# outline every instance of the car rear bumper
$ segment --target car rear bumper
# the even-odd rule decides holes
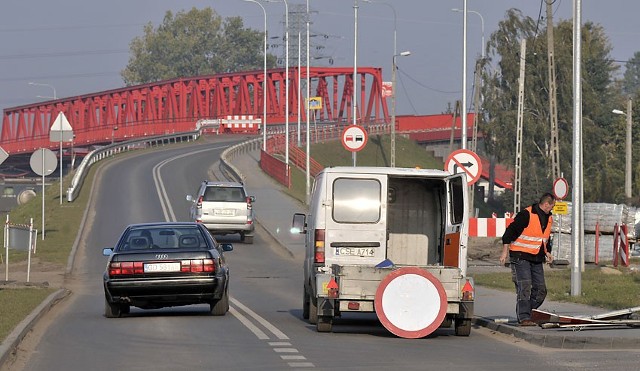
[[[220,234],[228,234],[244,232],[245,233],[252,233],[255,228],[254,224],[229,224],[207,223],[206,221],[202,221],[202,223],[207,229],[213,233]]]
[[[104,282],[105,295],[108,301],[112,303],[128,303],[132,305],[147,305],[151,306],[155,303],[159,305],[163,304],[187,304],[208,303],[213,300],[221,298],[224,291],[224,279],[217,277],[200,277],[192,278],[135,279],[109,280]]]

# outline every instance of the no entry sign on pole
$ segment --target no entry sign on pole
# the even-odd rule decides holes
[[[350,125],[345,128],[342,133],[341,140],[342,138],[342,144],[347,151],[356,152],[362,150],[366,144],[368,140],[368,135],[366,131],[362,126],[356,125]]]
[[[445,162],[445,170],[452,174],[457,174],[463,172],[467,174],[467,184],[472,185],[478,181],[482,172],[482,166],[481,161],[478,155],[472,151],[464,149],[460,149],[453,152],[449,155]]]

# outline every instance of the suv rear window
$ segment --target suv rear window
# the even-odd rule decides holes
[[[239,187],[207,187],[203,196],[203,201],[216,202],[244,202],[246,198],[244,194],[243,189]]]

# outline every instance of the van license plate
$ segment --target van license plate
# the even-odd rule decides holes
[[[371,257],[375,256],[375,248],[361,248],[343,247],[335,248],[335,256],[352,256]]]

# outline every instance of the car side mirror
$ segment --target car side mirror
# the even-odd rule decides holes
[[[306,233],[306,215],[301,213],[295,213],[293,216],[291,231],[291,233],[304,234]]]
[[[193,199],[192,195],[187,195],[186,198],[187,201],[192,202],[193,202]]]
[[[256,201],[256,197],[254,196],[249,196],[250,201],[253,203]]]
[[[113,253],[113,248],[104,248],[102,252],[103,256],[111,256]]]
[[[229,243],[223,243],[219,245],[221,245],[222,249],[224,252],[228,252],[233,251],[233,245]]]

